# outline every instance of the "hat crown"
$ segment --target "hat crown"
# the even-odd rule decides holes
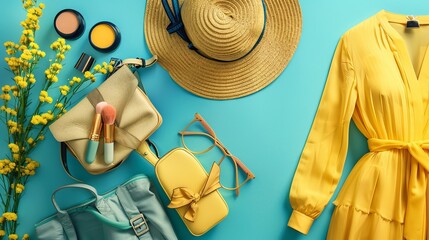
[[[262,0],[184,0],[181,10],[181,15],[186,33],[195,48],[202,54],[214,59],[225,61],[233,61],[242,58],[252,51],[260,39],[265,27],[265,12]]]

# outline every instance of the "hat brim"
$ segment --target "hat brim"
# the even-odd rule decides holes
[[[176,83],[185,89],[199,96],[214,99],[231,99],[246,96],[261,90],[277,78],[286,67],[295,52],[301,34],[302,24],[302,16],[298,0],[265,0],[266,8],[266,28],[262,39],[253,51],[244,58],[233,62],[220,62],[208,59],[188,48],[187,43],[176,34],[169,34],[166,29],[169,23],[160,0],[147,0],[144,29],[147,43],[152,54],[157,55],[161,66],[165,68]]]

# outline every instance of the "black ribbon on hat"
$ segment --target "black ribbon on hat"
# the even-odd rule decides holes
[[[265,2],[266,1],[262,0],[262,2],[264,13],[264,25],[260,35],[258,39],[250,51],[244,55],[236,59],[230,60],[222,60],[213,58],[204,54],[195,47],[192,42],[187,35],[185,29],[181,16],[180,6],[178,0],[172,0],[172,4],[173,8],[170,8],[169,3],[168,5],[168,0],[162,0],[162,4],[166,14],[170,21],[170,23],[166,28],[169,34],[177,33],[184,41],[188,43],[188,48],[194,51],[203,57],[212,60],[220,62],[233,62],[242,59],[251,53],[261,41],[265,31],[266,25],[266,7]]]

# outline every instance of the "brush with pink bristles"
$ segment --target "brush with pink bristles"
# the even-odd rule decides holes
[[[96,106],[96,113],[94,116],[93,120],[93,124],[90,132],[88,146],[87,144],[86,156],[85,161],[89,164],[93,163],[95,159],[98,147],[101,129],[102,127],[102,121],[101,114],[103,110],[108,104],[105,102],[99,102]]]
[[[116,116],[116,110],[112,105],[108,104],[103,108],[101,115],[104,123],[104,160],[106,164],[111,164],[113,163],[114,155],[114,134],[115,126],[114,124]]]

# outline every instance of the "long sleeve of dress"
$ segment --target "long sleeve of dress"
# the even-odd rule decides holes
[[[357,96],[355,75],[351,59],[347,50],[345,37],[343,37],[338,44],[331,66],[319,107],[300,159],[292,184],[290,194],[290,200],[293,212],[287,225],[307,235],[314,219],[318,217],[332,196],[336,188],[342,172],[346,156],[348,144],[349,125],[355,106]]]

